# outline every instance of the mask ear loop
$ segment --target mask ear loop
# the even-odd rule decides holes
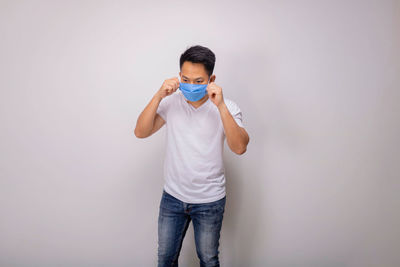
[[[181,90],[180,86],[181,82],[181,77],[179,75],[178,82],[179,80],[179,86],[178,88],[177,91],[178,89]]]

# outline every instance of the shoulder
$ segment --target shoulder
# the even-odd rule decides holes
[[[170,103],[178,101],[178,100],[180,96],[180,92],[178,91],[177,91],[172,94],[168,96],[164,97],[160,103],[161,106],[161,104],[164,105],[169,105]]]
[[[224,101],[229,111],[232,113],[232,112],[236,112],[240,111],[240,108],[236,102],[228,98],[224,98]]]
[[[179,101],[179,97],[180,98],[182,94],[180,90],[175,91],[174,93],[167,97],[167,100],[168,98],[170,102],[174,102]]]
[[[242,112],[236,102],[230,99],[226,99],[225,97],[224,101],[226,106],[230,113],[233,117],[237,123],[240,127],[244,128],[244,126],[242,116]]]

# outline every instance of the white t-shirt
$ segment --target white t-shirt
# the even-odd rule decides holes
[[[209,98],[202,105],[197,108],[188,103],[180,90],[178,90],[172,94],[163,98],[159,105],[157,112],[166,122],[166,151],[164,163],[164,190],[176,198],[187,203],[205,203],[219,200],[225,196],[225,172],[223,160],[223,152],[225,136],[225,132],[218,108]],[[242,113],[237,104],[224,97],[224,102],[238,125],[244,127],[242,120]]]

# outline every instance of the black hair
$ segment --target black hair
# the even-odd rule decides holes
[[[216,59],[215,54],[208,48],[200,45],[196,45],[188,48],[180,57],[180,68],[181,70],[182,66],[185,61],[189,61],[193,63],[202,63],[204,66],[209,77],[212,75],[214,68]]]

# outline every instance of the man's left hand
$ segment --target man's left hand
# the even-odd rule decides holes
[[[206,89],[209,96],[209,97],[214,104],[218,107],[224,103],[223,93],[222,92],[222,88],[215,84],[215,82],[210,82],[207,87],[207,89]]]

